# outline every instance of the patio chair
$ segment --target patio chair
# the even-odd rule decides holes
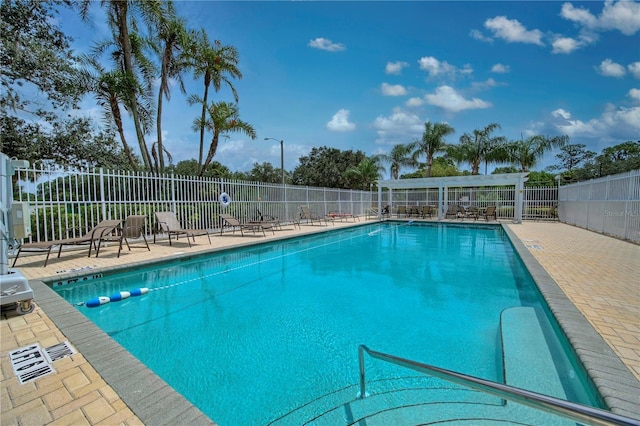
[[[432,216],[433,210],[432,206],[426,205],[425,207],[424,205],[420,213],[422,218],[426,218],[428,216],[430,219]]]
[[[262,214],[264,213],[259,209],[256,210],[257,216],[255,220],[251,221],[252,222],[265,222],[271,224],[272,227],[280,229],[282,228],[282,221],[278,218],[274,216],[266,214]]]
[[[170,245],[172,245],[171,238],[172,234],[176,237],[176,241],[178,240],[180,235],[186,236],[190,248],[191,246],[191,242],[188,237],[191,237],[195,243],[195,236],[207,235],[210,245],[211,241],[209,234],[209,231],[205,229],[201,229],[183,228],[177,218],[175,213],[171,211],[166,212],[156,212],[155,214],[157,223],[156,224],[156,229],[154,232],[154,245],[156,241],[156,233],[167,233]]]
[[[323,221],[328,224],[326,218],[315,213],[311,212],[308,206],[300,206],[301,211],[300,214],[300,221],[305,220],[307,224],[313,225],[314,222],[320,222],[321,225]]]
[[[496,206],[488,206],[485,211],[480,214],[480,216],[484,217],[487,222],[490,218],[488,217],[493,217],[497,222],[497,215]]]
[[[20,254],[24,252],[37,252],[42,253],[46,252],[46,258],[43,267],[46,267],[53,247],[59,246],[57,258],[59,258],[63,247],[74,245],[89,245],[88,258],[91,254],[92,246],[96,251],[96,257],[98,256],[100,247],[101,240],[109,238],[113,233],[118,231],[121,221],[119,220],[104,220],[80,237],[74,237],[63,239],[48,241],[22,244],[19,248],[12,265],[14,267]]]
[[[463,208],[465,207],[460,206],[460,215],[462,220],[464,220],[464,218],[474,218],[474,220],[477,220],[478,216],[478,208],[474,206],[472,206],[467,209]]]
[[[129,215],[126,219],[119,236],[119,248],[117,257],[119,257],[122,249],[123,240],[130,252],[132,247],[137,247],[141,248],[146,247],[150,251],[148,243],[144,234],[144,229],[146,218],[144,215]],[[139,239],[140,237],[144,242],[145,246],[134,246],[129,243],[129,239]]]
[[[406,206],[399,206],[397,210],[396,215],[399,219],[401,215],[409,216],[407,215],[409,214]]]
[[[451,216],[452,216],[457,219],[459,210],[458,205],[453,204],[449,204],[448,207],[448,208],[445,214],[445,219]]]
[[[257,230],[262,231],[264,237],[266,237],[265,229],[271,229],[274,234],[273,225],[272,223],[263,221],[252,221],[242,224],[238,219],[231,215],[227,214],[220,214],[219,216],[223,222],[221,226],[220,234],[222,235],[225,228],[231,228],[234,234],[236,229],[240,230],[242,236],[244,236],[243,230],[251,230],[255,234]]]

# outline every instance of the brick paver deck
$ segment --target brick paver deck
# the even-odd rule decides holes
[[[543,267],[582,314],[593,326],[636,378],[640,380],[640,284],[640,246],[560,223],[522,223],[507,226]],[[43,347],[69,340],[55,325],[41,306],[37,306],[34,312],[20,317],[11,312],[4,312],[0,321],[1,353],[1,407],[0,424],[5,425],[141,425],[141,421],[114,390],[84,357],[82,352],[55,362],[56,373],[23,385],[19,384],[10,364],[8,354],[11,350],[37,342]],[[206,237],[197,237],[197,244],[190,248],[182,241],[170,247],[165,241],[151,246],[151,252],[136,247],[129,252],[125,251],[118,260],[114,246],[101,251],[100,257],[87,259],[85,252],[64,253],[60,259],[52,259],[46,268],[42,267],[44,255],[26,256],[18,260],[18,269],[30,280],[86,275],[92,269],[125,267],[133,264],[244,245],[264,240],[264,237],[243,237],[226,234],[222,236],[212,236],[212,245],[207,244]],[[267,239],[286,238],[295,234],[323,231],[334,227],[307,226],[303,225],[301,231],[290,227],[273,235],[268,233]],[[630,384],[632,389],[640,388],[639,382]],[[335,227],[353,225],[338,222]]]

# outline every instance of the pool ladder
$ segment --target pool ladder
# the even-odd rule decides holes
[[[612,425],[625,426],[640,426],[640,421],[604,410],[575,403],[511,386],[467,375],[373,350],[364,345],[359,345],[358,352],[360,383],[359,399],[366,398],[365,353],[373,358],[403,367],[462,386],[507,400],[522,404],[544,412],[562,416],[571,420],[581,422],[587,425],[608,426]]]

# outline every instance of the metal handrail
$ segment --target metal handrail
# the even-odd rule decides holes
[[[604,410],[582,405],[507,385],[444,369],[373,350],[364,345],[360,345],[358,351],[360,378],[360,398],[366,398],[364,356],[365,352],[373,358],[384,361],[476,390],[538,409],[591,425],[601,426],[606,425],[640,426],[640,421]]]

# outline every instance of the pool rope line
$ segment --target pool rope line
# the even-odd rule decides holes
[[[127,299],[131,296],[139,296],[150,293],[155,291],[164,290],[190,283],[197,282],[221,275],[266,263],[283,259],[283,258],[341,243],[344,241],[341,239],[336,241],[312,246],[305,249],[299,250],[281,255],[245,264],[219,271],[209,274],[203,275],[186,280],[153,288],[144,287],[134,289],[130,291],[123,291],[117,292],[110,296],[100,296],[92,298],[85,302],[83,301],[72,303],[77,306],[86,306],[90,308],[97,307],[110,303]],[[367,234],[362,234],[357,237],[363,237]]]

